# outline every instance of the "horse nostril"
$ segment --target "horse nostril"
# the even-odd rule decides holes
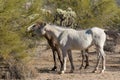
[[[32,33],[31,36],[34,37],[36,35]]]

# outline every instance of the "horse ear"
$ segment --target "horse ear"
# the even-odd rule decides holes
[[[45,22],[40,21],[36,22],[37,26],[38,24],[40,28],[40,26],[45,26],[47,24]]]

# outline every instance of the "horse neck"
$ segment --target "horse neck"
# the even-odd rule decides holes
[[[56,26],[53,25],[49,25],[48,29],[49,35],[53,36],[57,38],[58,38],[61,33],[62,32],[66,29]]]
[[[50,38],[52,37],[47,34],[45,34],[44,37],[48,40],[52,39]]]

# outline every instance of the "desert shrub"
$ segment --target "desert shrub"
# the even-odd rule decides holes
[[[32,71],[27,69],[29,69],[27,64],[26,63],[30,62],[31,58],[32,52],[33,49],[35,44],[34,39],[30,39],[29,35],[27,33],[26,35],[26,30],[27,26],[28,26],[33,22],[39,19],[42,19],[42,17],[38,16],[42,13],[40,13],[41,4],[42,0],[0,0],[0,7],[1,5],[0,12],[0,56],[2,57],[2,61],[1,59],[0,63],[6,62],[5,63],[7,67],[8,65],[8,69],[10,76],[11,79],[24,79],[26,78],[28,73]],[[26,9],[25,4],[27,3],[30,2],[32,3],[30,7],[31,8]],[[31,50],[31,54],[29,54],[28,50]],[[40,14],[39,15],[35,15],[38,14]],[[29,18],[32,17],[32,19]],[[0,66],[2,66],[1,64]]]
[[[39,20],[48,22],[52,22],[53,16],[54,15],[46,15],[41,12],[41,8],[50,8],[50,9],[54,14],[54,12],[57,8],[66,9],[69,7],[70,7],[77,13],[77,17],[76,22],[77,22],[79,26],[78,27],[84,28],[88,27],[97,26],[103,27],[101,26],[110,26],[113,28],[119,28],[120,24],[119,22],[120,20],[119,16],[120,18],[119,12],[120,12],[119,8],[116,3],[115,0],[62,0],[64,1],[59,0],[55,1],[57,0],[0,0],[0,55],[9,67],[10,74],[14,74],[14,78],[24,78],[28,75],[23,75],[30,72],[27,72],[29,68],[27,69],[25,69],[29,66],[25,65],[30,59],[29,59],[32,53],[31,54],[27,51],[32,50],[33,50],[35,46],[35,42],[36,38],[31,38],[26,32],[26,28],[34,22]],[[2,61],[2,60],[0,61],[1,63]]]
[[[115,0],[76,0],[78,1],[72,0],[66,0],[62,1],[60,0],[54,1],[56,0],[52,0],[50,1],[46,1],[45,5],[46,4],[48,6],[50,5],[53,9],[54,11],[58,8],[64,9],[62,10],[69,8],[67,7],[71,7],[73,10],[74,11],[76,12],[77,16],[76,22],[77,22],[79,28],[84,28],[91,27],[95,26],[104,27],[108,26],[118,28],[117,26],[119,26],[119,19],[120,21],[119,16],[120,18],[119,12],[120,10]],[[51,4],[54,4],[52,7]]]

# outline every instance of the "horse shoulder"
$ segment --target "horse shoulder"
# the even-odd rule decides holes
[[[64,30],[66,31],[63,31],[60,35],[58,39],[61,45],[61,46],[65,46],[67,44],[69,31],[68,30]]]

